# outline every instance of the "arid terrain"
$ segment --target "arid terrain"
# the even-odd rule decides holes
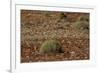
[[[81,60],[89,60],[89,49],[90,51],[89,44],[90,39],[89,36],[89,13],[67,12],[63,12],[43,11],[25,10],[21,10],[21,63],[39,62],[54,61],[64,61]],[[41,46],[46,40],[51,40],[49,39],[55,40],[55,39],[60,42],[63,52],[62,53],[48,54],[41,54],[39,50],[40,50]],[[83,19],[82,17],[83,15]]]

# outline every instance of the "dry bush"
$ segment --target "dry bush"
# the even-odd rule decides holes
[[[76,22],[75,22],[73,26],[75,26],[76,29],[83,30],[88,32],[89,30],[89,16],[87,15],[88,16],[83,15],[85,16],[80,16]]]
[[[42,45],[40,49],[40,53],[48,53],[46,54],[55,53],[53,54],[57,53],[61,53],[62,51],[61,45],[60,45],[58,41],[54,40],[49,40],[45,41]]]

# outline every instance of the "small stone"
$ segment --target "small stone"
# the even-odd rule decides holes
[[[74,54],[76,53],[73,51],[69,53]]]
[[[69,53],[72,55],[70,56],[75,56],[75,52],[73,51]]]
[[[65,58],[65,60],[68,60],[68,58]]]
[[[62,42],[63,44],[65,40],[62,40]]]
[[[85,57],[85,59],[88,59],[88,57]]]
[[[26,56],[26,58],[29,58],[29,56]]]

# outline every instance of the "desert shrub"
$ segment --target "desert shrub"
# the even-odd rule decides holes
[[[85,21],[78,21],[75,23],[75,27],[81,30],[89,30],[89,23]]]
[[[85,16],[80,16],[76,22],[74,24],[75,27],[80,30],[84,30],[89,31],[89,16],[87,16],[83,15]]]
[[[78,19],[78,21],[85,21],[89,22],[89,15],[81,15]]]
[[[64,19],[68,17],[63,13],[60,13],[60,19]]]
[[[42,44],[40,48],[40,53],[42,54],[46,54],[44,53],[48,54],[53,53],[53,54],[57,53],[61,53],[62,51],[62,50],[61,46],[59,42],[55,40],[48,40],[46,41]]]
[[[51,14],[49,12],[45,12],[44,14],[46,17],[50,17]]]

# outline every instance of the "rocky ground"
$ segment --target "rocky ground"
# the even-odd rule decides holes
[[[23,63],[28,62],[26,63],[32,62],[36,62],[53,61],[61,61],[78,60],[88,60],[89,58],[89,32],[88,32],[85,30],[80,30],[75,27],[74,24],[78,19],[78,18],[83,15],[85,16],[90,14],[86,13],[82,13],[66,12],[57,12],[41,11],[23,10],[21,10],[21,62]],[[40,54],[39,51],[40,47],[45,40],[49,40],[47,39],[54,39],[58,40],[61,44],[64,51],[63,53],[53,54]]]

